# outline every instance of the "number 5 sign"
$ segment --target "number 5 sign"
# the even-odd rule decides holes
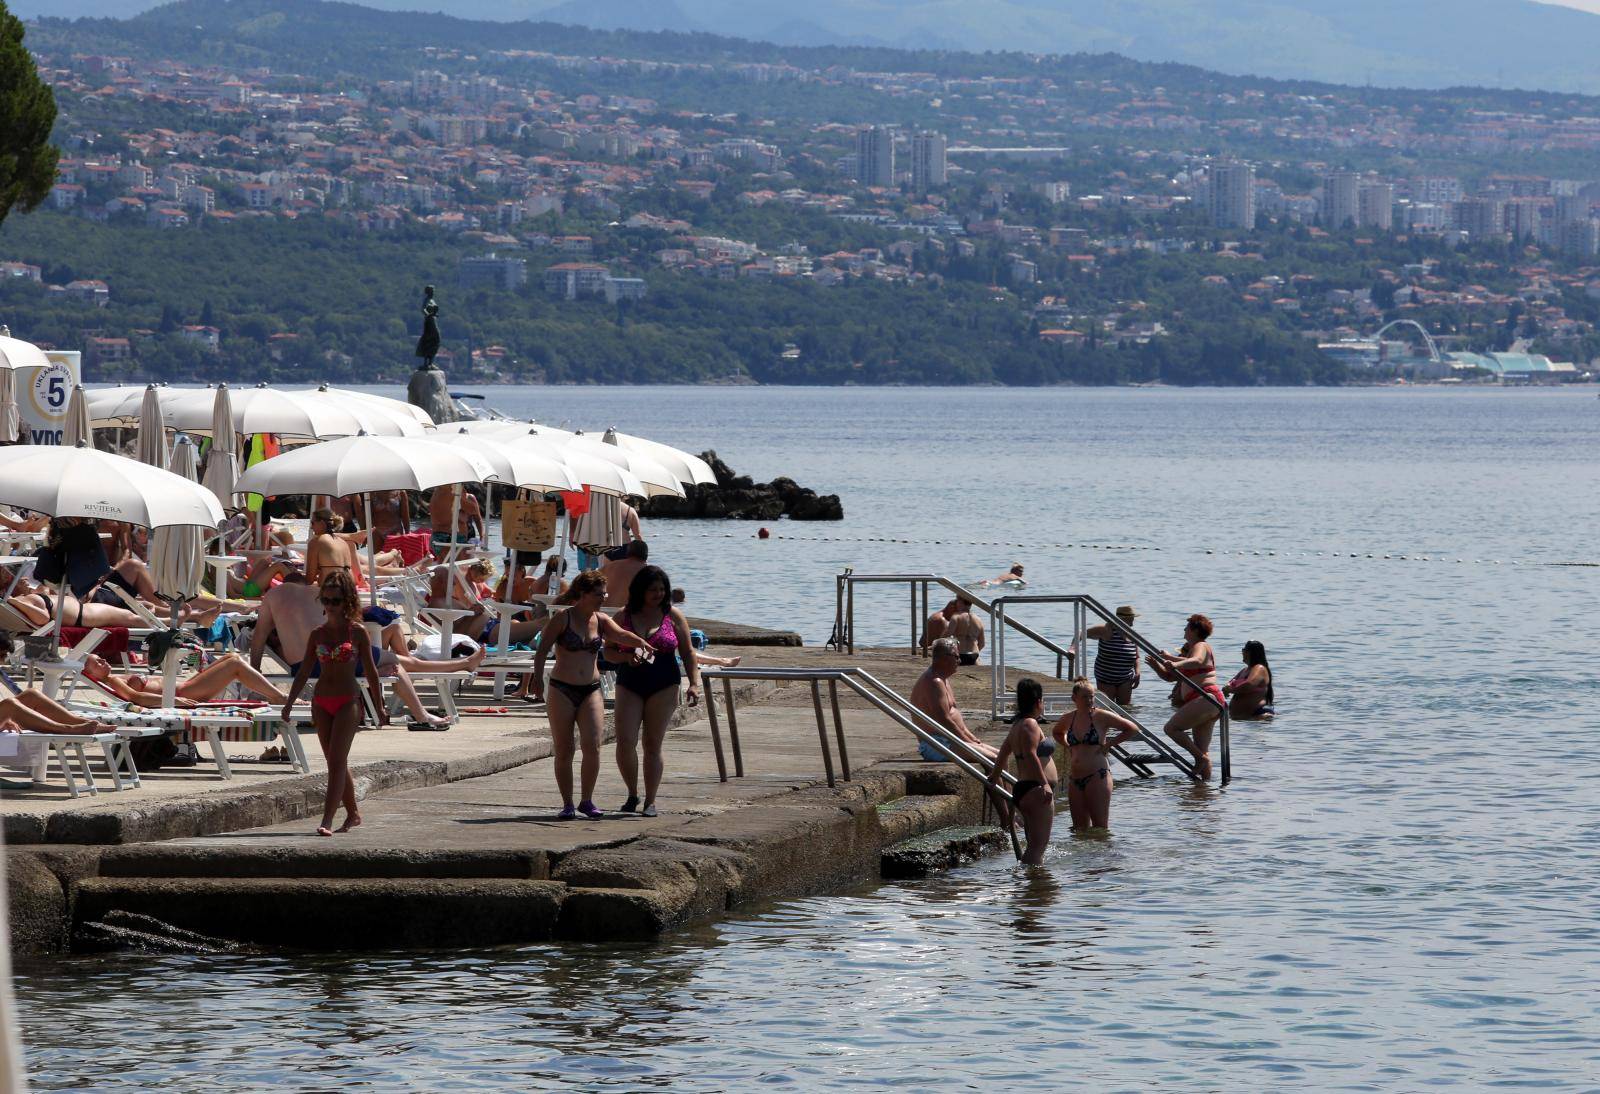
[[[30,433],[29,440],[35,444],[60,444],[67,412],[67,405],[73,389],[79,382],[79,356],[78,352],[46,351],[51,363],[48,367],[18,371],[16,378],[21,425]]]

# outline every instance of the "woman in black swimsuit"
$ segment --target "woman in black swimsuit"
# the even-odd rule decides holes
[[[699,700],[700,677],[687,619],[671,602],[672,585],[667,574],[658,566],[646,565],[631,580],[626,607],[615,616],[618,624],[645,639],[653,650],[653,659],[645,664],[618,668],[615,709],[616,755],[619,771],[629,791],[620,812],[657,816],[656,795],[664,773],[663,741],[679,702],[679,683],[687,676],[686,702],[693,707]],[[644,795],[642,809],[638,795],[639,746],[643,739]],[[681,658],[684,673],[680,674],[678,664]]]
[[[1068,750],[1067,797],[1074,830],[1108,827],[1113,782],[1107,757],[1108,750],[1139,735],[1138,727],[1131,720],[1095,707],[1095,685],[1085,678],[1078,678],[1072,685],[1073,709],[1064,714],[1053,729],[1053,737]],[[1106,736],[1113,729],[1119,731],[1115,737]]]
[[[599,771],[604,712],[597,662],[603,644],[632,650],[635,662],[646,659],[651,648],[648,641],[626,630],[600,611],[606,592],[606,580],[597,570],[579,573],[563,601],[571,606],[551,616],[539,638],[531,684],[535,701],[546,701],[543,671],[548,654],[555,651],[547,708],[553,743],[556,780],[564,802],[560,819],[575,819],[579,813],[594,820],[604,815],[591,801]],[[576,728],[582,753],[581,770],[582,799],[573,805],[572,780],[573,735]]]
[[[1021,861],[1032,866],[1042,863],[1053,825],[1054,808],[1052,787],[1057,777],[1052,757],[1057,745],[1044,734],[1038,719],[1043,715],[1042,686],[1030,677],[1018,682],[1016,693],[1016,718],[1001,745],[988,781],[990,786],[997,784],[1008,760],[1016,759],[1018,780],[1012,789],[1015,811],[1021,813],[1025,829],[1027,846]]]

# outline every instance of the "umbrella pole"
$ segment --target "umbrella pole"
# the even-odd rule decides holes
[[[363,508],[367,533],[366,548],[368,567],[367,577],[369,585],[369,605],[376,608],[376,582],[374,532],[372,519],[371,500],[371,493],[366,491],[363,495]]]
[[[459,519],[461,496],[464,486],[458,484],[453,488],[452,503],[452,513],[449,531],[450,539],[450,545],[447,555],[446,566],[453,567],[457,556]]]
[[[175,704],[177,680],[177,665],[179,658],[178,646],[174,644],[167,649],[162,662],[163,683],[162,692],[164,708],[172,708]],[[171,603],[169,629],[176,631],[178,626],[181,601],[174,599]]]

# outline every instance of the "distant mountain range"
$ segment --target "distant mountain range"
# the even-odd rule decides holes
[[[789,45],[843,45],[974,51],[1013,50],[1056,53],[1113,52],[1144,61],[1175,61],[1233,74],[1423,88],[1482,86],[1600,93],[1600,14],[1526,0],[1146,0],[812,0],[802,5],[780,0],[366,0],[366,6],[387,10],[443,8],[456,18],[504,21],[534,19],[609,29],[704,32]],[[145,0],[12,0],[11,9],[24,16],[130,15],[153,6]]]

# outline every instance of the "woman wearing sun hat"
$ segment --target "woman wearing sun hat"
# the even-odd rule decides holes
[[[1134,641],[1112,623],[1107,622],[1086,628],[1085,637],[1097,640],[1098,644],[1093,673],[1097,689],[1124,708],[1131,702],[1133,692],[1140,684],[1140,674],[1138,649]],[[1117,607],[1115,614],[1120,622],[1131,629],[1138,614],[1130,604]]]

